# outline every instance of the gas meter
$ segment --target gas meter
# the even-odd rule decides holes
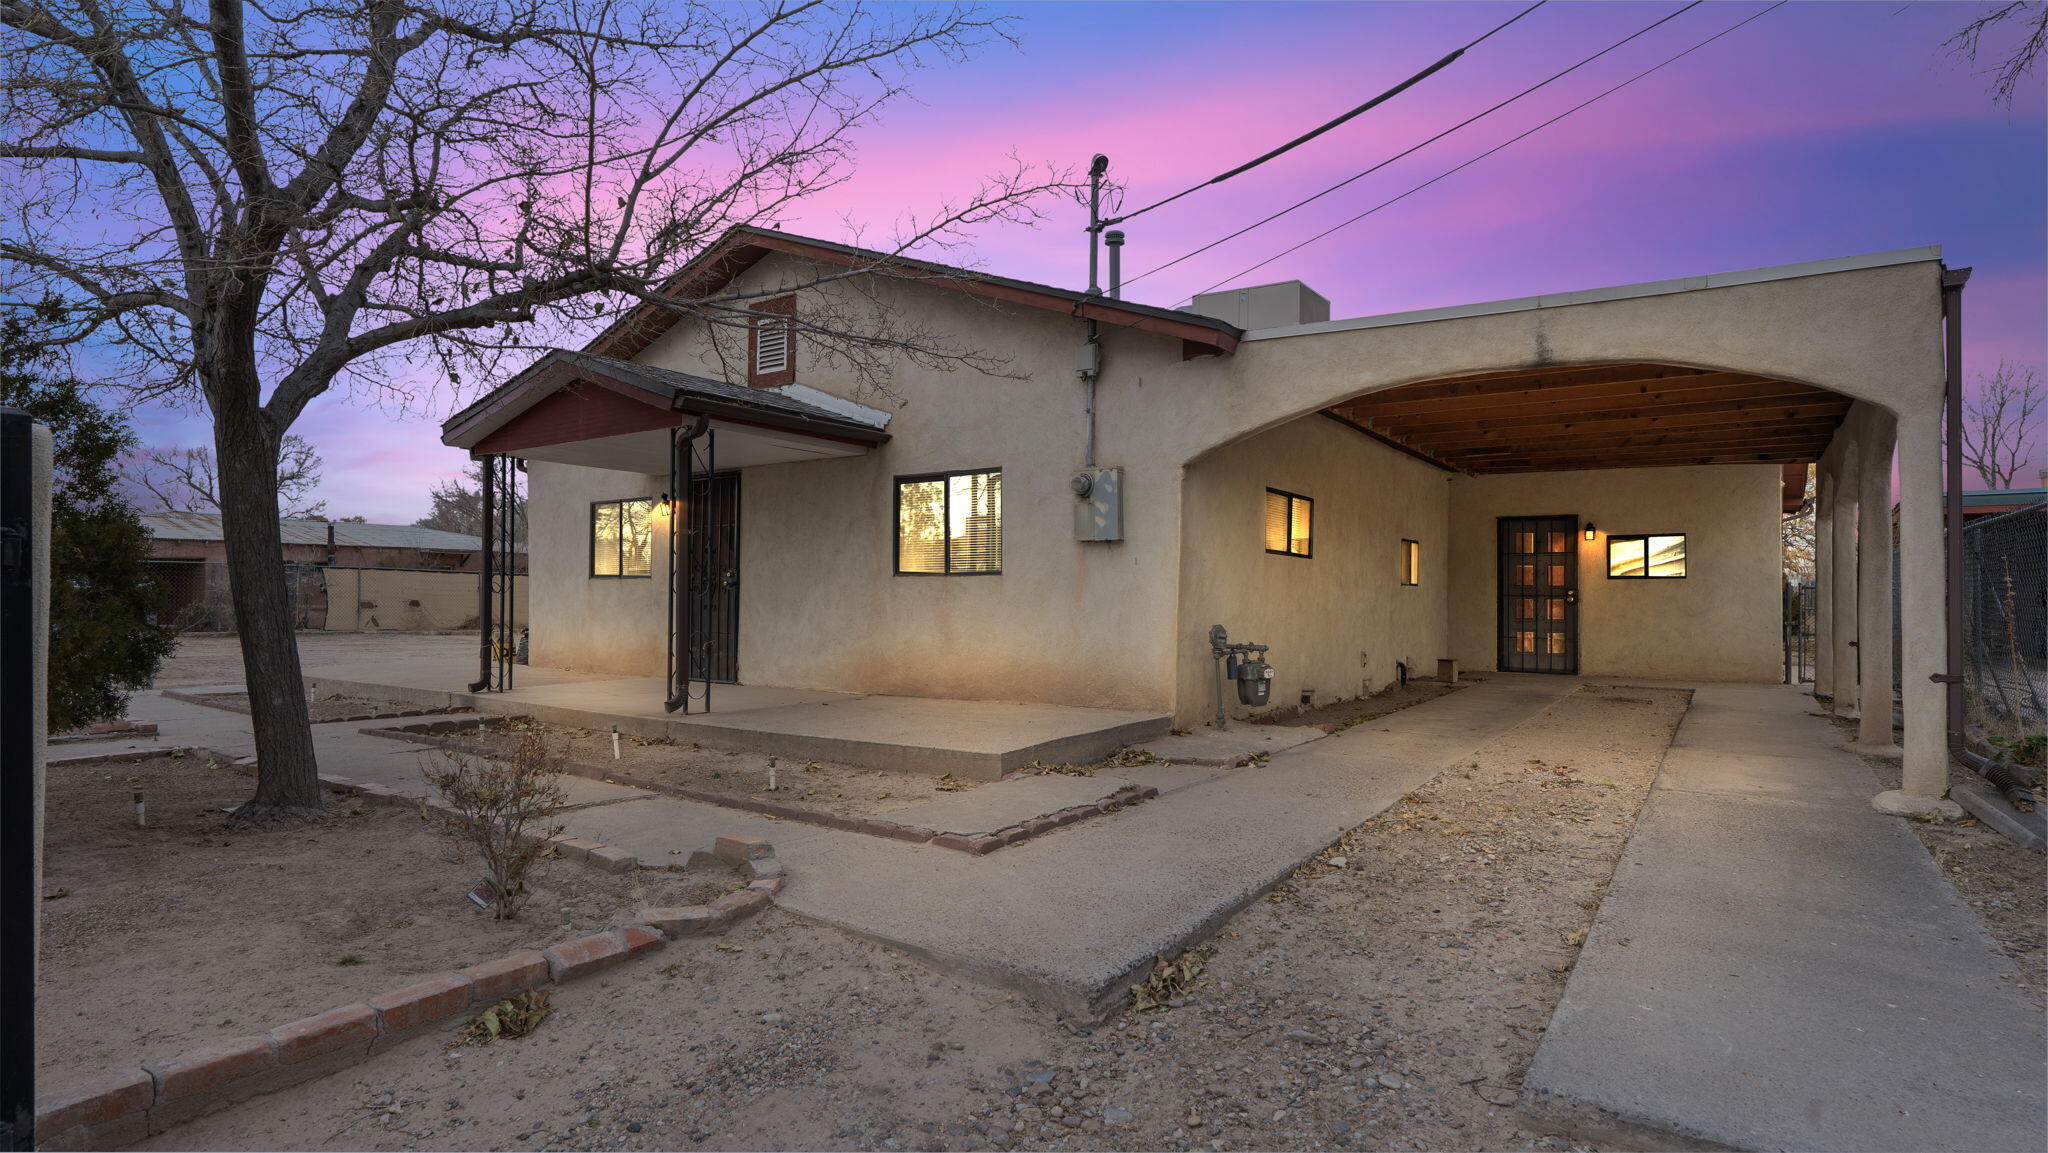
[[[1237,661],[1236,673],[1237,691],[1241,703],[1248,706],[1263,706],[1268,703],[1275,671],[1266,661],[1256,656],[1248,656]]]
[[[1228,728],[1228,718],[1224,703],[1224,681],[1235,681],[1240,702],[1247,706],[1263,706],[1269,702],[1275,671],[1262,657],[1268,649],[1266,645],[1229,641],[1226,631],[1222,625],[1214,625],[1209,634],[1213,656],[1218,662],[1217,706],[1216,725],[1219,729]]]

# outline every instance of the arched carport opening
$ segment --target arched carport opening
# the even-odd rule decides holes
[[[1653,363],[1623,363],[1509,369],[1413,383],[1365,395],[1327,408],[1325,413],[1385,442],[1448,469],[1472,475],[1562,470],[1770,463],[1799,467],[1822,456],[1853,403],[1849,397],[1812,385],[1749,374]]]

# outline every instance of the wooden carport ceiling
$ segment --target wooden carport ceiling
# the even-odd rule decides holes
[[[1765,377],[1664,365],[1635,363],[1492,372],[1414,384],[1362,397],[1326,410],[1327,414],[1451,469],[1476,474],[1732,463],[1789,463],[1817,459],[1826,448],[1852,401],[1827,390]]]

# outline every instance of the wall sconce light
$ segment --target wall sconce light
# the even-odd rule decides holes
[[[671,497],[669,493],[663,492],[658,499],[656,506],[652,511],[653,516],[659,519],[669,519],[673,514],[673,506]]]
[[[1583,535],[1586,541],[1594,541],[1596,536],[1596,530],[1594,524],[1589,521],[1585,523]]]

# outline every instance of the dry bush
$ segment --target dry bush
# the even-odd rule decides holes
[[[528,896],[525,878],[552,838],[565,828],[556,818],[567,802],[561,754],[548,745],[544,732],[536,727],[520,728],[517,744],[506,759],[493,759],[447,748],[437,749],[438,761],[429,758],[422,772],[439,799],[439,806],[422,808],[422,815],[448,836],[456,860],[480,859],[497,893],[492,909],[497,920],[514,918]]]

